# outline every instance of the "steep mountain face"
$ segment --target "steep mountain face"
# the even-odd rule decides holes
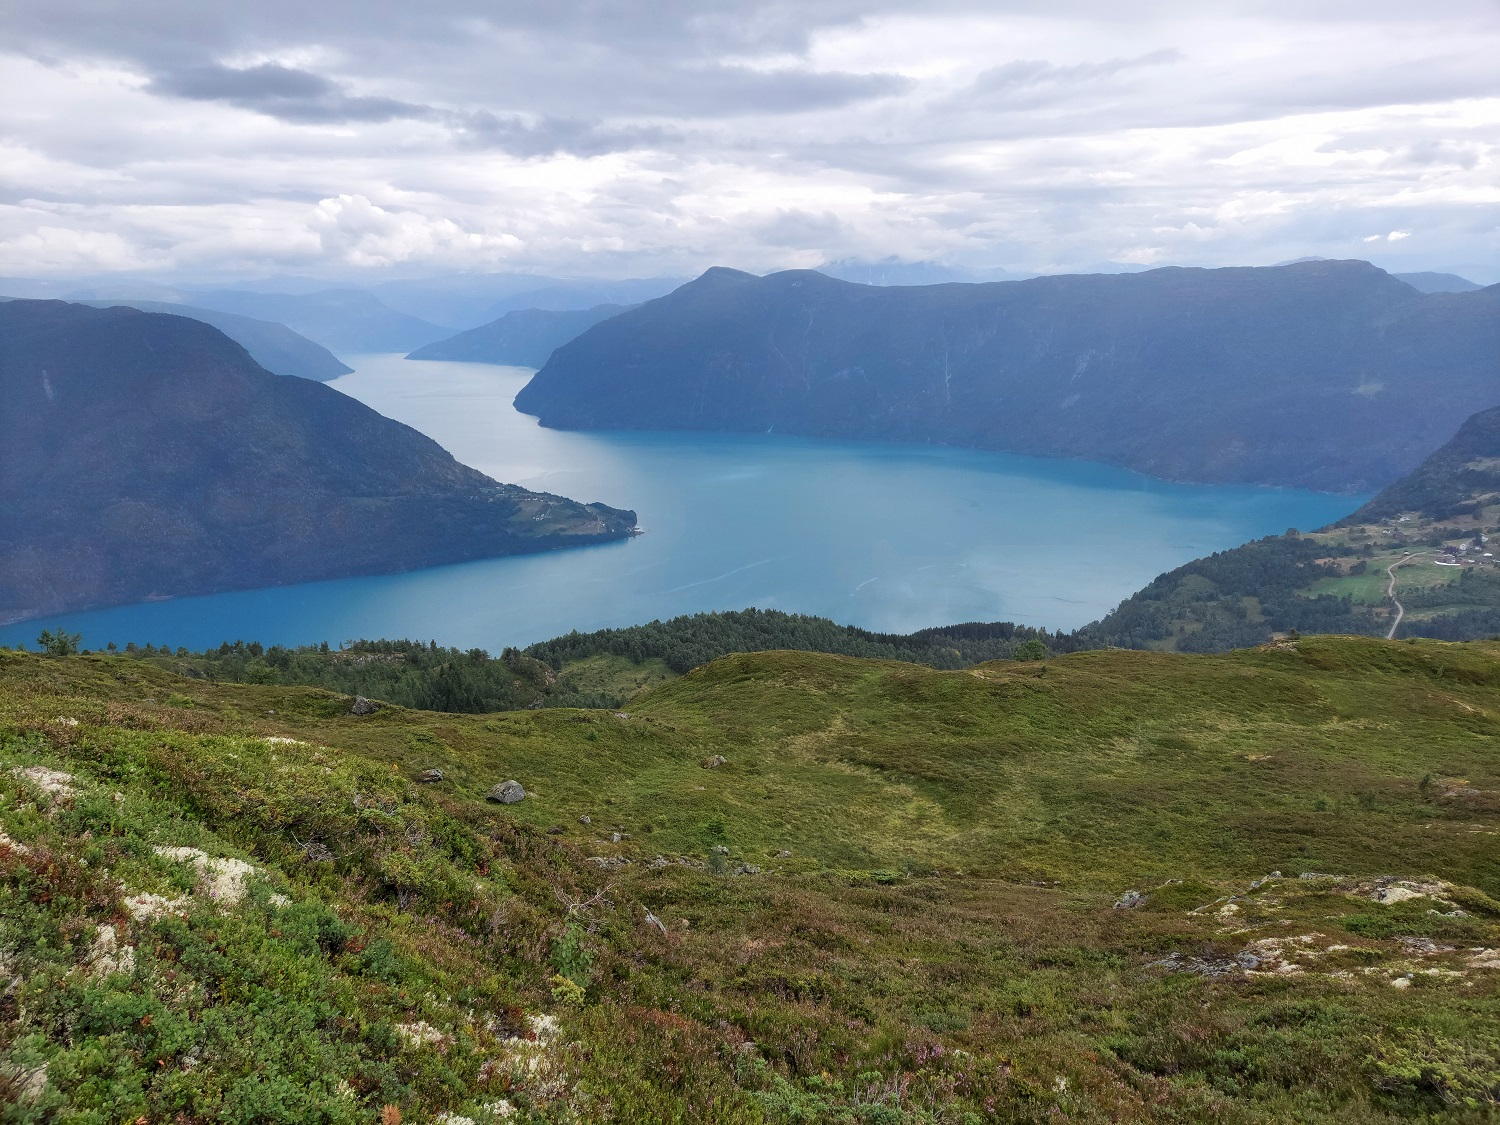
[[[1139,274],[1042,277],[1016,282],[898,287],[857,286],[801,270],[764,277],[718,268],[670,295],[597,325],[557,351],[516,400],[518,407],[559,428],[736,430],[951,444],[1110,461],[1170,479],[1273,484],[1353,491],[1381,486],[1412,467],[1473,411],[1492,405],[1500,388],[1500,286],[1469,294],[1423,295],[1365,262],[1310,262],[1272,268],[1162,269]]]
[[[1287,631],[1385,634],[1397,628],[1403,636],[1469,639],[1500,634],[1500,571],[1488,541],[1500,541],[1500,407],[1471,416],[1454,437],[1409,473],[1342,521],[1312,533],[1270,537],[1194,561],[1159,577],[1103,619],[1074,635],[1079,643],[1211,651],[1258,644]]]
[[[116,307],[101,310],[52,300],[0,303],[0,621],[132,600],[408,569],[446,562],[622,538],[634,527],[634,513],[504,486],[457,462],[433,441],[316,382],[272,376],[222,333],[195,320]]]
[[[230,290],[205,290],[192,294],[193,305],[278,322],[339,353],[352,354],[364,352],[405,352],[450,335],[452,330],[395,310],[367,291],[354,289],[332,289],[309,293],[270,293]]]
[[[538,368],[545,364],[554,350],[595,325],[626,310],[630,305],[602,304],[589,309],[564,311],[529,309],[510,312],[489,323],[415,350],[406,358],[416,360],[452,360]]]
[[[106,299],[77,302],[99,308],[125,306],[142,311],[184,316],[210,325],[241,345],[258,365],[275,374],[324,381],[335,379],[352,371],[326,348],[281,324],[220,311],[159,301]]]

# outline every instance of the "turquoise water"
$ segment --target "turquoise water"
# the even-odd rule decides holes
[[[473,562],[418,571],[125,606],[0,627],[0,645],[29,642],[43,626],[82,632],[88,648],[130,641],[197,648],[239,638],[286,644],[374,637],[411,637],[465,647],[524,645],[569,631],[625,625],[697,611],[755,606],[814,614],[892,632],[966,620],[1005,620],[1068,629],[1097,618],[1155,575],[1195,557],[1291,526],[1313,528],[1348,513],[1362,498],[1283,490],[1169,484],[1106,465],[932,447],[830,442],[757,435],[583,434],[544,430],[509,404],[530,373],[520,369],[366,355],[335,387],[435,438],[461,460],[505,481],[636,510],[646,534],[632,540],[576,550]]]

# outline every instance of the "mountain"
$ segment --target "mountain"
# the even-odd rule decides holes
[[[553,280],[548,284],[513,292],[491,306],[488,315],[492,319],[513,311],[532,309],[555,311],[583,310],[605,304],[632,305],[659,297],[676,289],[683,283],[682,279],[662,278],[614,280]]]
[[[624,311],[631,306],[606,304],[583,310],[560,311],[529,309],[510,312],[489,323],[428,345],[411,353],[406,358],[416,360],[452,360],[538,368],[545,364],[553,351],[594,325]]]
[[[924,260],[913,261],[889,257],[877,260],[855,259],[839,259],[817,267],[817,272],[840,280],[871,285],[925,285],[958,282],[994,281],[1006,279],[1008,271],[1001,269],[977,270]]]
[[[1284,485],[1354,492],[1383,485],[1411,468],[1474,411],[1494,404],[1500,381],[1500,285],[1469,294],[1422,295],[1366,262],[1316,262],[1272,268],[1162,269],[1126,275],[1049,276],[1011,282],[900,287],[861,286],[800,270],[760,277],[718,267],[671,294],[597,325],[557,351],[516,399],[517,407],[558,428],[766,431],[870,440],[931,442],[1114,462],[1168,479]]]
[[[1258,644],[1289,631],[1385,634],[1397,627],[1400,635],[1464,639],[1500,634],[1500,569],[1490,542],[1500,543],[1500,407],[1471,416],[1454,437],[1413,470],[1342,521],[1314,532],[1270,537],[1190,563],[1159,577],[1103,619],[1074,635],[1077,643],[1208,651]]]
[[[338,353],[405,352],[450,335],[452,330],[394,310],[367,291],[356,289],[328,289],[310,293],[271,293],[216,289],[194,291],[190,303],[201,307],[279,322]]]
[[[142,311],[184,316],[211,325],[242,346],[257,364],[275,374],[324,381],[335,379],[353,370],[322,346],[281,324],[214,310],[160,301],[125,299],[121,300],[89,300],[76,302],[98,308],[125,306]]]
[[[0,621],[142,599],[409,569],[441,563],[623,538],[635,524],[634,513],[505,486],[459,463],[430,439],[317,382],[271,375],[221,332],[196,320],[120,307],[100,309],[50,300],[0,303],[0,480],[4,482],[4,533],[0,537]]]
[[[129,656],[0,654],[0,1105],[14,1121],[477,1122],[950,1125],[972,1122],[1481,1122],[1500,1086],[1499,982],[1500,646],[1312,638],[1213,658],[1113,651],[947,672],[894,662],[780,652],[727,657],[646,694],[624,711],[545,710],[469,716],[350,704],[350,697],[312,689],[204,682]]]
[[[1455,274],[1435,272],[1417,272],[1415,273],[1400,273],[1392,275],[1423,293],[1459,293],[1475,291],[1484,287]]]

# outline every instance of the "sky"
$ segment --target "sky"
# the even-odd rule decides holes
[[[1368,259],[1390,270],[1450,270],[1490,284],[1500,271],[1500,0],[1244,0],[1048,0],[1044,3],[870,0],[550,0],[317,0],[8,0],[0,23],[0,275],[47,277],[113,274],[208,278],[281,274],[347,278],[519,272],[581,277],[688,276],[716,263],[759,272],[842,259],[929,261],[1031,273],[1128,266],[1266,264],[1306,256]]]

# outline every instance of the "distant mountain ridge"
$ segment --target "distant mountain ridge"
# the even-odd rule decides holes
[[[451,330],[391,308],[366,290],[345,288],[293,294],[220,289],[196,290],[188,298],[196,306],[279,322],[337,352],[348,354],[367,352],[406,352],[451,334]]]
[[[559,349],[517,397],[516,406],[556,428],[761,431],[870,440],[928,442],[1114,462],[1167,479],[1297,486],[1337,491],[1364,491],[1392,481],[1453,433],[1463,419],[1500,396],[1500,286],[1465,294],[1423,295],[1366,262],[1317,261],[1281,267],[1153,270],[1138,274],[1055,276],[1008,282],[900,287],[866,287],[799,270],[761,277],[718,267],[671,294],[604,322]]]
[[[634,513],[501,484],[457,461],[433,441],[323,384],[269,374],[223,333],[197,320],[118,307],[99,309],[56,301],[0,302],[0,621],[130,601],[381,572],[624,538],[635,525]]]
[[[1396,273],[1395,277],[1424,293],[1454,293],[1471,292],[1485,287],[1463,277],[1451,273],[1433,272]]]
[[[554,350],[595,325],[634,306],[603,304],[589,309],[561,311],[557,310],[527,309],[510,312],[489,323],[415,350],[405,358],[414,360],[440,360],[473,362],[538,368],[545,364]]]

